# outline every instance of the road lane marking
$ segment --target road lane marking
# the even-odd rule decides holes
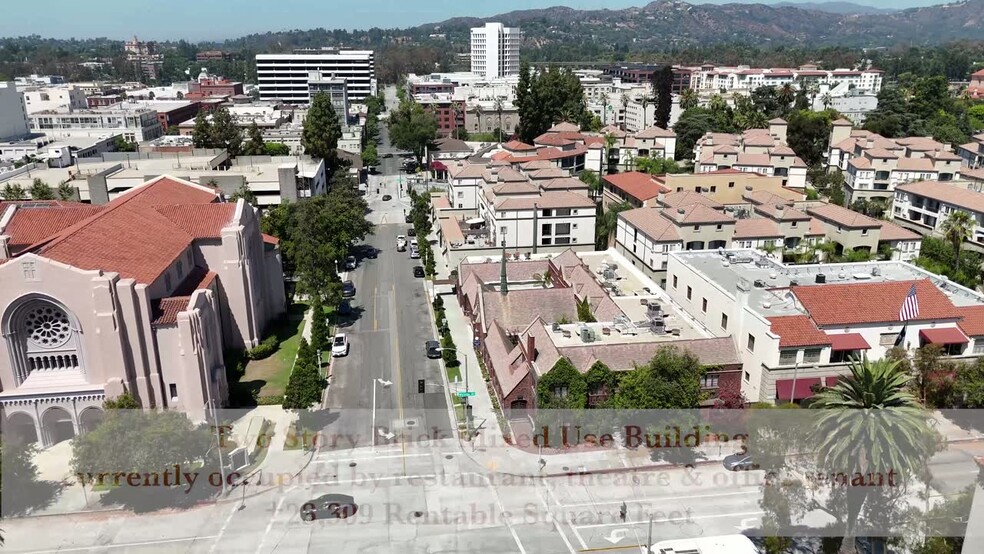
[[[400,354],[399,342],[397,333],[391,333],[391,348],[395,356],[396,381],[398,394],[397,398],[399,418],[401,422],[405,421],[403,404],[402,381],[402,366]],[[396,297],[395,284],[391,287],[394,302],[390,304],[390,316],[394,322],[397,320],[395,313],[396,311],[395,301]],[[402,451],[404,455],[403,464],[403,472],[406,476],[406,461],[405,457],[406,451],[406,447],[405,442],[401,441]]]
[[[221,528],[218,535],[217,534],[216,539],[209,551],[210,554],[214,552],[218,546],[221,538],[224,534],[227,528],[235,515],[240,509],[240,505],[237,504],[231,509],[229,515],[224,523]]]
[[[742,512],[704,515],[700,516],[686,516],[673,518],[655,519],[651,520],[654,524],[661,523],[672,523],[682,521],[686,522],[696,520],[711,519],[731,517],[760,516],[766,513],[763,511],[755,511],[753,512]],[[632,521],[605,523],[582,525],[571,525],[576,529],[581,529],[598,528],[616,526],[648,525],[650,520],[641,520],[639,521]]]
[[[59,548],[55,550],[22,551],[21,554],[45,554],[69,552],[78,552],[117,548],[124,548],[140,546],[146,546],[184,542],[189,542],[219,538],[219,534],[209,536],[199,536],[183,538],[167,539],[127,543],[67,548]]]
[[[296,488],[296,486],[292,486],[286,490],[277,505],[275,511],[271,517],[258,545],[256,552],[259,554],[262,550],[263,546],[277,516],[281,510],[287,498],[287,493],[288,493]]]
[[[377,456],[353,458],[335,459],[320,459],[314,460],[310,463],[318,464],[335,463],[357,461],[363,461],[387,459],[406,457],[423,457],[432,456],[432,453],[419,453],[415,454],[411,453],[412,454],[396,454],[389,456]]]
[[[609,505],[620,504],[624,502],[628,504],[670,500],[696,499],[703,498],[746,495],[761,494],[761,490],[744,491],[727,493],[716,493],[700,495],[682,496],[669,496],[618,500],[568,504],[557,503],[557,507],[562,508],[603,505]]]
[[[378,330],[377,311],[377,305],[378,287],[374,288],[373,301],[373,330],[376,331]]]

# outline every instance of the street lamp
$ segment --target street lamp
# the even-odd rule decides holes
[[[339,275],[338,266],[338,259],[334,260],[334,263],[336,275]]]
[[[372,448],[375,449],[376,437],[377,432],[376,429],[376,392],[377,388],[376,385],[381,385],[385,388],[390,386],[393,382],[384,380],[380,378],[374,378],[373,383],[372,417]]]
[[[467,356],[464,356],[465,388],[465,396],[463,397],[464,403],[464,415],[466,422],[466,428],[468,435],[468,440],[471,439],[470,431],[471,423],[470,413],[469,409],[470,405],[470,396],[468,393],[470,390],[468,382],[468,360]],[[450,351],[458,353],[456,348],[450,347],[440,347],[436,350],[439,352]]]

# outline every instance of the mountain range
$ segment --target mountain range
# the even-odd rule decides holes
[[[881,47],[902,44],[936,44],[957,40],[984,40],[984,0],[965,0],[947,4],[893,11],[870,12],[873,8],[858,6],[864,13],[831,13],[851,9],[846,3],[828,3],[785,5],[748,4],[690,4],[682,1],[658,0],[644,6],[615,10],[579,10],[563,6],[510,12],[487,18],[460,17],[417,27],[417,31],[446,34],[450,38],[464,38],[470,27],[493,21],[523,28],[527,48],[591,41],[604,44],[628,44],[635,50],[665,50],[675,47],[742,42],[763,46],[813,46],[836,45],[856,47]]]
[[[837,14],[871,14],[892,13],[900,10],[892,8],[880,8],[848,2],[838,1],[831,1],[829,2],[779,2],[771,5],[775,7],[793,7],[805,10],[819,11]]]

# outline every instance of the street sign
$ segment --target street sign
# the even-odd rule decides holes
[[[468,397],[472,397],[476,396],[476,391],[459,391],[456,393],[458,397],[463,398]]]

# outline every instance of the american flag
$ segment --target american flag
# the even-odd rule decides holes
[[[915,283],[913,283],[903,303],[899,313],[899,319],[902,321],[906,321],[914,319],[919,316],[919,310]]]

